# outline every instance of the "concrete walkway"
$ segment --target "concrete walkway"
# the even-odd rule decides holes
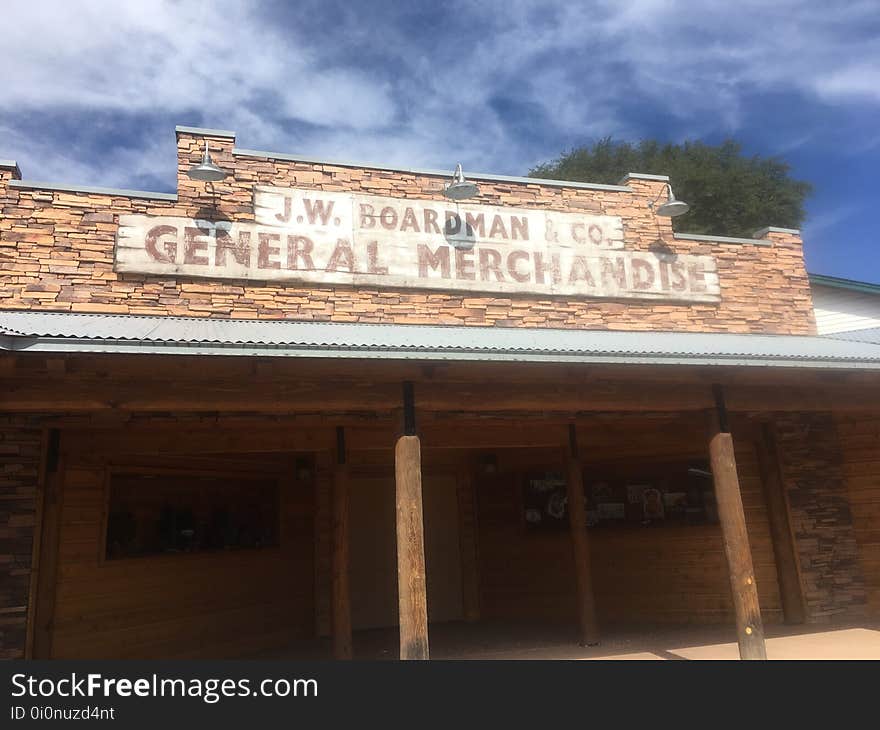
[[[738,660],[738,652],[733,626],[661,627],[642,627],[627,630],[608,628],[604,630],[602,643],[595,647],[578,647],[571,627],[479,622],[474,624],[458,623],[430,625],[429,634],[431,659],[527,660]],[[857,626],[768,626],[765,631],[768,659],[775,660],[880,660],[880,624],[867,622]],[[396,627],[356,632],[354,636],[355,659],[392,660],[398,658],[398,636]],[[324,639],[269,653],[261,653],[257,658],[312,659],[331,658],[330,640]]]

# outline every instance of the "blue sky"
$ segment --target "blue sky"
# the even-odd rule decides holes
[[[877,176],[880,172],[880,1],[822,2],[792,0],[700,2],[649,0],[594,2],[336,2],[329,0],[296,2],[35,0],[3,4],[3,61],[0,65],[0,158],[17,159],[26,179],[171,191],[175,183],[174,125],[183,124],[236,130],[239,147],[445,169],[461,161],[466,169],[516,175],[573,147],[602,138],[720,141],[729,135],[741,141],[747,153],[780,155],[791,163],[794,176],[814,183],[804,234],[808,268],[813,272],[880,283]]]

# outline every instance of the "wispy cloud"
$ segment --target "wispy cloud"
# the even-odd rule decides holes
[[[757,94],[795,93],[816,105],[847,104],[876,111],[880,104],[880,47],[875,2],[850,2],[841,7],[813,0],[673,2],[669,0],[524,2],[383,3],[187,1],[34,0],[4,6],[4,61],[0,66],[0,156],[18,158],[28,176],[120,185],[153,180],[174,184],[173,123],[187,123],[236,129],[241,145],[392,163],[448,167],[459,159],[469,168],[520,173],[539,160],[556,156],[566,146],[602,136],[633,137],[654,135],[661,120],[666,136],[729,134],[747,128],[755,112],[750,100]],[[769,146],[786,151],[813,132],[803,132]]]

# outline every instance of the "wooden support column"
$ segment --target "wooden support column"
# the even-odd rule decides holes
[[[396,525],[399,602],[400,659],[405,660],[429,659],[426,582],[420,442],[415,429],[415,415],[413,387],[411,383],[404,383],[404,434],[398,439],[395,450],[396,502]]]
[[[35,534],[34,539],[40,539],[40,562],[37,574],[33,579],[36,583],[34,598],[31,658],[38,659],[51,659],[57,582],[60,526],[61,522],[63,468],[61,464],[60,445],[60,430],[50,429],[47,436],[47,445],[44,452],[43,513],[40,535]]]
[[[332,621],[334,657],[338,659],[349,659],[353,658],[349,566],[349,474],[346,456],[345,431],[343,427],[336,427],[337,441],[332,500],[333,504],[333,544],[332,567]]]
[[[771,423],[764,423],[755,446],[761,474],[779,586],[785,622],[789,624],[800,624],[805,622],[805,605],[790,521],[789,507],[785,492],[775,430]]]
[[[721,527],[735,613],[740,658],[746,660],[767,659],[762,622],[751,554],[735,460],[733,441],[729,430],[723,392],[717,384],[714,388],[716,403],[717,426],[710,442],[709,450],[716,497],[718,514]]]
[[[586,511],[582,467],[578,451],[575,425],[569,425],[569,442],[566,451],[567,490],[569,519],[574,560],[580,640],[580,644],[584,646],[599,644],[599,633],[592,582],[592,573],[589,540],[586,523]]]

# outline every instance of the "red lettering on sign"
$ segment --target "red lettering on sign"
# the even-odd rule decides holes
[[[601,273],[601,278],[604,285],[609,279],[613,279],[618,289],[626,289],[626,278],[625,261],[620,256],[613,259],[607,258],[602,258]]]
[[[250,262],[250,247],[251,233],[248,231],[240,231],[235,241],[228,230],[217,229],[215,233],[216,244],[215,253],[215,266],[226,266],[226,251],[231,252],[236,262],[241,265],[245,266],[249,266]]]
[[[524,240],[529,240],[528,220],[528,216],[511,216],[511,238],[515,240],[519,239]]]
[[[685,274],[685,265],[679,261],[675,261],[671,263],[670,267],[672,275],[671,287],[673,290],[681,292],[686,291],[687,287],[687,280]]]
[[[185,227],[184,232],[184,239],[185,243],[184,252],[184,264],[207,266],[209,263],[207,256],[196,254],[202,251],[207,252],[207,243],[203,238],[209,233],[204,229],[193,227]],[[196,240],[197,236],[203,240]]]
[[[471,213],[466,213],[465,218],[465,223],[468,229],[472,231],[477,232],[480,238],[485,237],[485,218],[484,214],[475,215]]]
[[[549,262],[544,262],[542,252],[534,252],[533,256],[536,281],[538,283],[545,283],[545,275],[548,271],[551,275],[553,283],[559,283],[561,280],[561,275],[560,258],[558,254],[552,254]]]
[[[434,253],[425,244],[419,244],[417,250],[419,273],[419,278],[428,278],[428,269],[435,271],[439,268],[442,279],[449,279],[451,276],[451,264],[450,260],[449,247],[441,246]]]
[[[424,216],[424,233],[434,233],[438,234],[441,232],[437,223],[438,215],[437,211],[427,208],[423,210]]]
[[[307,198],[303,200],[307,219],[310,224],[314,224],[318,216],[322,225],[327,225],[329,219],[332,213],[334,205],[333,201],[326,203],[322,200],[317,200],[313,201]]]
[[[170,235],[177,235],[177,228],[170,225],[159,225],[149,229],[145,237],[145,248],[149,256],[155,261],[163,263],[173,263],[176,261],[177,249],[177,240],[170,240],[162,241],[164,252],[158,250],[158,245],[162,237]]]
[[[380,222],[383,227],[389,230],[394,230],[397,228],[398,218],[397,212],[391,206],[387,206],[380,212]]]
[[[499,251],[491,248],[481,248],[479,253],[480,271],[480,278],[485,281],[490,279],[490,273],[494,273],[496,281],[506,281],[501,268],[501,255]]]
[[[489,235],[490,238],[500,238],[506,240],[508,239],[508,233],[501,216],[496,214],[494,217],[491,229]]]
[[[283,213],[276,213],[276,219],[280,222],[286,223],[290,221],[291,217],[291,212],[292,204],[290,196],[283,196]]]
[[[259,232],[258,235],[259,242],[258,247],[258,268],[263,269],[280,269],[280,262],[272,259],[272,257],[279,255],[280,247],[270,245],[271,243],[280,241],[280,234],[275,233]]]
[[[633,258],[631,261],[632,283],[632,288],[638,290],[647,290],[652,288],[655,278],[655,272],[650,262],[643,259]]]
[[[309,238],[305,236],[295,236],[289,235],[287,238],[287,268],[291,270],[313,270],[315,269],[311,255],[314,245],[313,241]],[[300,260],[302,263],[301,267],[299,264]]]
[[[371,228],[375,227],[375,220],[374,209],[372,204],[362,203],[360,205],[360,228]]]
[[[523,261],[528,262],[530,257],[528,252],[520,250],[514,250],[508,255],[506,263],[508,272],[515,281],[522,283],[529,282],[530,278],[530,273],[525,273],[518,270],[517,265],[519,261]]]
[[[367,244],[368,273],[382,275],[388,275],[388,270],[387,266],[381,266],[379,262],[378,247],[378,241],[372,241]]]
[[[691,292],[704,292],[708,289],[705,280],[705,272],[700,263],[696,262],[693,262],[688,265],[688,272],[690,283],[690,288]]]
[[[418,233],[420,231],[414,211],[411,207],[407,207],[404,214],[400,230],[403,231],[411,230]]]
[[[474,268],[473,250],[455,249],[455,259],[456,277],[460,279],[469,280],[475,280],[476,276]]]
[[[569,284],[574,284],[579,281],[583,281],[591,287],[595,287],[595,283],[591,274],[586,257],[581,255],[577,255],[573,257],[570,271],[569,280]]]
[[[447,210],[445,213],[445,224],[444,231],[445,235],[453,235],[457,234],[461,231],[462,223],[460,216],[456,212]]]
[[[349,273],[355,270],[354,257],[350,242],[346,239],[339,238],[325,270],[328,272],[335,272],[339,271],[340,267],[345,267]]]

